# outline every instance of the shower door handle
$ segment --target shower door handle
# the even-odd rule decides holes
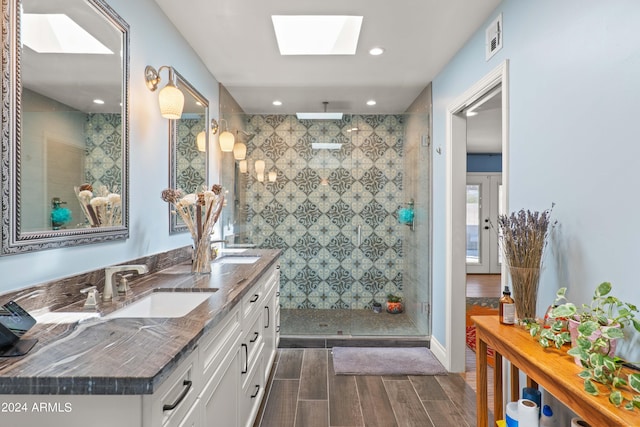
[[[357,246],[360,246],[361,244],[361,239],[362,235],[361,230],[361,225],[358,225],[357,228]]]

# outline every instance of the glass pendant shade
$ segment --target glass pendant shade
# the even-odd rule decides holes
[[[277,178],[277,172],[275,171],[270,171],[268,174],[268,178],[270,182],[275,182]]]
[[[197,139],[196,139],[198,151],[203,152],[207,151],[206,150],[206,136],[205,131],[201,131],[197,136]]]
[[[234,148],[234,145],[235,139],[232,133],[228,131],[225,131],[220,134],[219,138],[219,142],[221,150],[221,151],[226,152],[232,152]]]
[[[248,168],[247,165],[247,160],[243,160],[239,161],[239,169],[241,173],[247,173]]]
[[[265,165],[265,164],[264,160],[256,160],[255,163],[255,170],[257,175],[264,175]]]
[[[184,94],[177,87],[170,82],[159,92],[159,103],[162,117],[169,119],[179,119],[181,118],[184,105]]]
[[[247,150],[246,144],[238,142],[240,143],[234,143],[233,151],[235,160],[241,160],[245,159]]]
[[[257,180],[260,182],[264,182],[264,173],[261,173],[257,174]]]

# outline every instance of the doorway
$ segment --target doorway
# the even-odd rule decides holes
[[[447,108],[446,121],[446,151],[448,155],[446,170],[446,271],[445,279],[446,285],[446,352],[441,360],[450,372],[465,372],[465,322],[466,306],[457,302],[465,298],[466,290],[466,206],[467,158],[467,122],[465,110],[500,85],[501,113],[501,164],[503,188],[502,195],[502,207],[508,209],[508,65],[508,61],[505,61],[497,67],[465,92]]]

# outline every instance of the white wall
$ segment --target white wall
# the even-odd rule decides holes
[[[168,205],[160,199],[160,192],[168,186],[168,122],[160,116],[157,101],[157,92],[153,93],[146,88],[144,81],[144,69],[147,64],[153,66],[170,65],[174,67],[210,101],[210,117],[218,117],[218,83],[166,17],[152,0],[107,0],[112,7],[130,25],[130,238],[125,241],[90,245],[10,256],[0,257],[0,292],[22,287],[99,268],[139,257],[191,244],[189,234],[168,236]],[[219,156],[216,152],[211,158],[210,182],[217,182]],[[166,82],[166,71],[161,75]]]
[[[484,25],[433,81],[434,127],[434,148],[445,147],[445,129],[446,109],[451,102],[505,59],[509,59],[510,99],[509,210],[543,210],[556,203],[552,217],[559,222],[544,263],[537,310],[540,315],[552,300],[558,287],[568,286],[568,297],[577,302],[589,301],[594,288],[602,281],[612,281],[616,295],[640,306],[637,282],[640,232],[637,227],[640,199],[637,195],[635,181],[640,149],[637,126],[640,97],[640,34],[637,28],[640,17],[640,3],[636,0],[617,0],[609,2],[594,0],[540,0],[533,2],[505,0],[490,17],[485,25],[503,12],[504,48],[487,63],[484,56]],[[433,335],[441,343],[445,344],[445,239],[445,168],[448,152],[441,155],[434,154],[434,250]]]

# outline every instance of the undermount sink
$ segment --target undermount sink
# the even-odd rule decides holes
[[[114,318],[173,318],[182,317],[186,315],[207,299],[211,297],[212,292],[155,292],[147,296],[124,307],[104,317],[109,319]]]
[[[238,255],[226,255],[216,259],[215,262],[223,264],[252,264],[259,260],[261,256],[252,256],[246,255],[248,256]]]

